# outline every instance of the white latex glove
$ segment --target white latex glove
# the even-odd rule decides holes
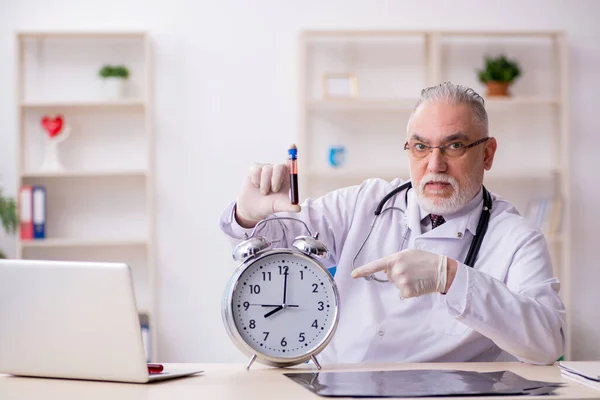
[[[380,271],[386,271],[388,279],[396,285],[399,289],[401,298],[409,298],[418,296],[429,293],[438,292],[442,293],[445,291],[447,279],[447,257],[440,255],[416,249],[407,249],[374,261],[355,269],[352,273],[353,278],[368,276]]]
[[[277,165],[255,163],[250,167],[247,178],[244,181],[240,192],[236,200],[236,217],[241,224],[246,227],[253,227],[256,223],[277,212],[300,212],[300,206],[291,204],[289,193],[290,188],[289,175],[289,167],[285,164],[275,164]]]

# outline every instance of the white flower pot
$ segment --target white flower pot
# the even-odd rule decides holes
[[[125,95],[125,90],[126,80],[122,78],[109,77],[103,79],[104,92],[106,99],[117,100],[123,98]]]

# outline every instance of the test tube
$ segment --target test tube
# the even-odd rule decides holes
[[[296,205],[299,203],[298,182],[297,152],[297,148],[295,144],[292,144],[288,150],[288,162],[290,177],[290,200],[292,204]]]

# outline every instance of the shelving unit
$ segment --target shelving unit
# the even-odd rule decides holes
[[[560,199],[561,205],[560,231],[546,232],[555,265],[555,273],[561,280],[561,296],[567,307],[567,337],[570,338],[570,303],[571,233],[570,204],[568,71],[566,38],[562,32],[494,31],[305,31],[300,38],[300,105],[299,168],[301,197],[316,197],[338,188],[355,184],[372,177],[409,179],[408,157],[403,150],[408,119],[422,89],[447,81],[468,85],[484,96],[490,121],[490,135],[498,139],[498,149],[492,171],[486,172],[484,183],[487,188],[514,203],[522,214],[526,214],[530,203],[539,198]],[[511,87],[511,97],[487,97],[485,87],[478,81],[476,70],[484,67],[484,55],[496,56],[501,54],[517,59],[522,67],[522,75]],[[330,99],[324,95],[322,79],[326,74],[353,74],[357,80],[357,97]],[[345,160],[342,166],[329,166],[329,150],[335,147],[343,147]],[[568,342],[566,358],[570,357],[572,345]]]
[[[147,246],[149,242],[145,239],[126,239],[128,240],[110,239],[47,239],[43,240],[37,240],[21,241],[21,247],[26,248],[62,247],[66,248],[85,247],[105,247],[128,246]]]
[[[46,109],[51,108],[56,110],[65,109],[100,108],[111,108],[134,107],[145,108],[145,101],[137,99],[124,99],[122,100],[116,100],[104,101],[98,100],[78,101],[60,101],[54,102],[50,101],[46,102],[21,102],[20,107],[27,109]]]
[[[152,59],[150,38],[146,32],[21,32],[16,35],[16,70],[18,81],[16,104],[18,123],[17,172],[19,185],[43,185],[46,189],[46,239],[17,240],[17,258],[35,259],[126,262],[131,268],[141,324],[149,324],[150,333],[147,345],[150,362],[157,357],[155,279],[154,140],[152,117]],[[71,129],[70,137],[58,145],[61,159],[65,169],[61,171],[46,171],[41,169],[47,138],[40,122],[43,115],[62,114]],[[121,98],[105,97],[98,71],[105,64],[126,65],[130,71],[127,94]]]

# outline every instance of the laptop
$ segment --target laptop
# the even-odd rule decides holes
[[[145,383],[187,376],[202,372],[197,369],[178,370],[169,371],[168,366],[158,373],[149,373],[130,269],[126,263],[25,260],[1,259],[0,264],[0,373],[21,376]]]

